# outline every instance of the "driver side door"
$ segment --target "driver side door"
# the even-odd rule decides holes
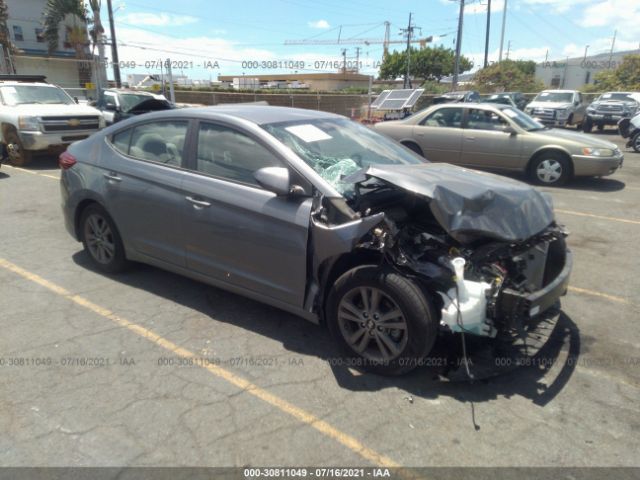
[[[262,188],[254,178],[254,172],[263,167],[288,167],[287,162],[250,133],[222,123],[203,121],[198,124],[194,141],[195,153],[190,162],[183,186],[185,193],[183,209],[185,245],[187,268],[242,292],[265,297],[291,306],[302,307],[306,285],[307,261],[307,247],[312,201],[309,197],[279,196]]]

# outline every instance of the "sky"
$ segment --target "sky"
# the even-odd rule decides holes
[[[170,58],[174,64],[174,74],[183,74],[193,79],[216,80],[219,75],[243,75],[304,72],[334,72],[342,65],[344,48],[347,64],[355,64],[357,54],[364,74],[376,75],[383,54],[384,21],[390,22],[390,30],[391,50],[405,48],[401,29],[406,28],[410,12],[416,38],[433,37],[433,44],[455,49],[459,7],[459,0],[189,0],[113,0],[116,35],[120,60],[124,80],[127,73],[160,73],[160,60]],[[584,56],[586,47],[588,55],[609,52],[616,29],[615,52],[640,48],[640,0],[507,0],[504,56],[509,48],[509,58],[540,61]],[[488,0],[466,0],[461,53],[472,59],[477,67],[483,64]],[[489,61],[497,61],[505,0],[492,0]],[[284,45],[287,40],[309,40],[337,42],[338,38],[345,40],[356,38],[372,39],[379,43],[364,44]],[[107,21],[106,2],[103,2],[103,22]]]

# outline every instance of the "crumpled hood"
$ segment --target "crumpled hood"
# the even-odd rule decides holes
[[[130,108],[125,113],[143,112],[152,111],[164,110],[168,110],[173,108],[170,102],[164,99],[150,98],[146,99]]]
[[[550,225],[554,220],[553,206],[549,196],[524,183],[489,173],[480,172],[442,163],[426,163],[418,165],[376,165],[360,171],[344,180],[348,182],[359,183],[370,177],[378,178],[405,190],[427,198],[432,213],[441,226],[454,238],[463,244],[481,238],[490,238],[502,241],[517,242],[525,240],[539,233]]]
[[[557,109],[564,109],[572,107],[572,103],[568,102],[553,102],[537,101],[533,101],[527,105],[527,108],[534,108]]]

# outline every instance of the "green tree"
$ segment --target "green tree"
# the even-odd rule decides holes
[[[535,78],[535,62],[531,61],[524,61],[504,60],[501,62],[492,64],[476,72],[474,79],[474,87],[479,91],[483,93],[490,93],[498,91],[510,91],[537,92],[544,89],[544,84]]]
[[[454,71],[455,53],[452,49],[448,49],[441,46],[437,47],[429,47],[420,49],[410,48],[410,73],[413,78],[420,78],[426,81],[434,81],[439,82],[443,77],[452,75]],[[393,79],[404,75],[406,71],[407,59],[406,52],[401,52],[395,51],[385,56],[380,69],[380,79]],[[471,69],[474,64],[467,58],[461,55],[460,62],[459,72],[462,73]]]
[[[48,45],[49,55],[58,48],[59,40],[59,27],[69,15],[73,20],[73,26],[68,31],[67,40],[75,50],[76,58],[84,61],[78,62],[79,80],[81,85],[91,81],[91,67],[90,58],[85,49],[91,44],[89,37],[93,42],[94,48],[97,44],[99,49],[104,49],[101,40],[104,30],[100,18],[101,0],[89,0],[88,4],[92,14],[91,18],[82,0],[47,0],[44,12],[44,35]],[[93,28],[87,33],[87,25],[93,24]]]
[[[597,73],[594,77],[594,84],[587,87],[584,91],[606,91],[610,90],[633,91],[640,91],[640,54],[633,55],[626,55],[623,60],[616,69],[610,70],[604,70]]]

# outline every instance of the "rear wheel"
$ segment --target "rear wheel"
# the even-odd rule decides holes
[[[85,249],[93,266],[97,269],[107,273],[116,273],[124,270],[128,264],[125,255],[124,247],[117,229],[114,223],[106,211],[100,205],[95,204],[87,207],[82,213],[80,224],[82,235],[82,242]]]
[[[438,323],[433,307],[417,284],[392,270],[382,269],[378,266],[363,266],[349,271],[341,276],[334,285],[327,300],[327,320],[330,331],[352,365],[374,373],[386,375],[398,375],[409,371],[416,367],[432,348],[437,335]]]
[[[541,185],[554,186],[564,185],[571,177],[572,173],[571,163],[566,157],[559,153],[555,152],[543,152],[533,159],[530,166],[530,176],[534,182]]]
[[[588,117],[587,116],[583,122],[582,127],[582,128],[585,133],[589,133],[591,132],[593,127],[593,123],[591,119]]]
[[[32,152],[24,150],[22,142],[18,135],[15,131],[11,130],[7,134],[5,139],[7,155],[9,162],[15,166],[21,167],[29,164],[33,158]]]
[[[598,126],[597,124],[597,128],[599,132],[602,132],[604,130],[604,126],[603,124],[599,124]]]

